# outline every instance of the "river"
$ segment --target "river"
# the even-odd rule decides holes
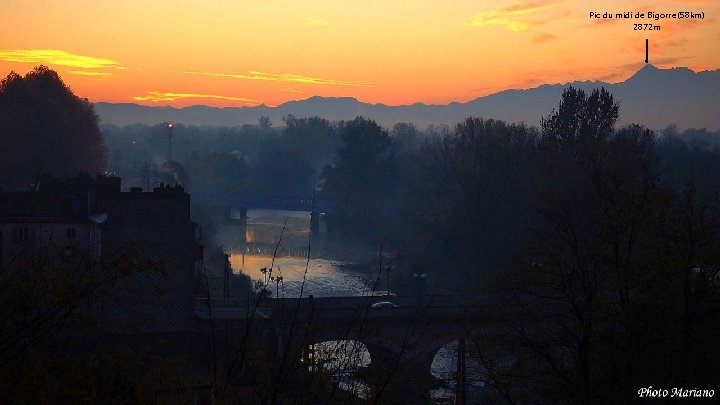
[[[335,243],[326,237],[323,217],[320,223],[320,235],[310,242],[310,212],[248,210],[246,231],[244,237],[245,243],[232,243],[231,229],[220,229],[218,242],[227,248],[231,256],[230,260],[234,271],[243,273],[264,284],[272,296],[276,298],[352,296],[393,294],[391,281],[392,275],[383,263],[387,263],[390,256],[368,246],[351,246]],[[355,376],[355,371],[370,364],[370,354],[362,343],[353,340],[321,342],[315,345],[315,352],[318,359],[336,359],[325,363],[324,368],[333,375],[339,388],[351,392],[361,399],[367,398],[371,388]],[[432,363],[431,373],[444,383],[442,387],[428,391],[428,397],[438,404],[452,403],[455,395],[455,377],[457,361],[457,340],[440,349]],[[468,362],[468,395],[474,398],[484,385],[476,380],[478,373],[474,371],[472,362]],[[338,358],[338,352],[345,354]]]
[[[328,241],[324,229],[324,220],[321,219],[321,235],[309,243],[310,233],[309,228],[310,214],[305,212],[258,210],[247,210],[247,228],[245,234],[245,244],[220,243],[229,247],[230,259],[234,271],[243,273],[266,284],[273,297],[293,298],[312,295],[316,297],[375,295],[387,295],[387,270],[381,263],[388,260],[388,255],[384,255],[382,261],[372,248],[365,246],[349,246]],[[261,272],[263,268],[273,272]],[[308,244],[310,252],[308,259]]]

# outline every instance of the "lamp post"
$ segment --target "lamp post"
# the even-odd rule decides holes
[[[417,292],[420,305],[422,305],[422,297],[424,294],[424,283],[426,278],[426,274],[424,273],[419,274],[414,272],[413,277],[417,284]]]
[[[169,163],[172,159],[171,155],[172,149],[172,138],[173,126],[174,126],[172,122],[167,122],[166,127],[166,128],[168,132],[168,147],[167,160]]]
[[[224,256],[225,260],[224,267],[223,293],[223,298],[230,298],[230,278],[231,268],[230,259],[230,255],[226,253]]]

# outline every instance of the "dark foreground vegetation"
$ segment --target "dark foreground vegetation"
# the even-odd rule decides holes
[[[185,184],[190,193],[216,191],[284,195],[322,195],[334,201],[327,228],[334,237],[393,251],[400,293],[417,294],[413,274],[428,274],[424,290],[463,293],[491,290],[499,294],[493,311],[506,319],[502,331],[489,338],[469,338],[470,352],[483,366],[480,375],[487,388],[487,399],[501,403],[632,403],[641,387],[720,389],[720,349],[720,139],[720,133],[669,126],[658,134],[640,124],[617,128],[621,104],[602,88],[587,94],[571,87],[564,92],[558,106],[542,119],[541,128],[471,117],[453,127],[418,129],[408,122],[395,125],[390,131],[365,118],[333,123],[318,117],[286,117],[282,129],[265,120],[239,128],[174,127],[174,161],[165,161],[166,126],[103,127],[104,144],[99,143],[97,120],[90,104],[73,96],[53,71],[41,67],[24,78],[12,74],[0,83],[0,184],[6,191],[25,187],[42,171],[68,176],[80,170],[95,174],[107,169],[122,175],[131,185],[146,187],[160,181]],[[69,357],[53,339],[60,324],[100,287],[90,282],[87,292],[68,270],[62,284],[46,280],[30,270],[3,265],[0,273],[2,314],[0,352],[4,357],[0,369],[0,396],[14,402],[57,402],[61,390],[75,402],[143,402],[169,387],[191,385],[172,358],[154,361],[118,347]],[[305,401],[289,395],[281,380],[288,360],[249,350],[247,330],[222,370],[212,359],[209,386],[218,401]],[[302,392],[315,401],[344,400],[327,379]],[[232,385],[235,368],[254,386],[250,393]],[[212,248],[211,268],[224,266],[221,248]],[[70,311],[42,318],[57,301]],[[49,107],[51,99],[72,112],[59,115]],[[312,378],[295,368],[294,378]],[[49,287],[36,293],[38,280]],[[238,280],[244,289],[252,289],[247,280]]]

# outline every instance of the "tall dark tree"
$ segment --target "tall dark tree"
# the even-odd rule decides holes
[[[259,118],[258,123],[258,127],[264,130],[269,130],[272,126],[272,122],[270,118],[270,117],[264,115]]]
[[[524,125],[508,124],[502,121],[470,117],[457,124],[454,131],[428,147],[426,153],[432,154],[430,159],[415,158],[423,167],[417,194],[419,196],[415,214],[418,231],[413,243],[417,250],[411,256],[419,258],[417,266],[429,266],[429,270],[442,269],[442,278],[455,288],[475,288],[486,284],[488,276],[503,268],[523,251],[523,245],[527,238],[526,230],[534,215],[531,205],[534,201],[534,192],[537,162],[537,131]]]
[[[36,175],[47,172],[57,176],[73,176],[83,171],[95,174],[106,170],[106,151],[98,124],[99,120],[90,101],[77,97],[64,83],[56,72],[44,66],[38,66],[24,77],[12,72],[0,82],[0,185],[7,189],[22,188],[31,183]]]
[[[315,116],[311,117],[299,118],[292,115],[287,115],[283,119],[286,125],[283,133],[284,137],[282,140],[289,152],[296,155],[300,159],[304,161],[312,167],[317,173],[321,172],[322,168],[331,163],[334,157],[338,142],[336,132],[330,122],[326,119]]]
[[[315,171],[310,163],[291,151],[285,146],[281,144],[265,148],[260,154],[259,158],[252,171],[253,182],[252,186],[255,191],[263,194],[284,195],[299,195],[306,196],[311,195],[313,191]]]
[[[419,140],[420,133],[416,126],[412,123],[401,122],[396,124],[392,127],[391,134],[397,144],[398,144],[400,150],[404,153],[411,153],[417,151],[420,145]]]
[[[213,153],[199,162],[196,168],[196,172],[198,187],[195,189],[219,191],[241,191],[247,187],[248,177],[250,169],[242,157],[237,154],[231,153]]]
[[[387,204],[393,190],[395,170],[391,140],[387,131],[371,120],[361,117],[355,119],[340,124],[342,145],[338,148],[334,166],[328,166],[323,174],[325,191],[329,192],[336,204],[336,208],[329,218],[329,226],[340,233],[352,238],[379,241],[383,239],[387,230],[381,225],[387,222],[383,219],[389,214],[390,208]]]
[[[582,90],[570,86],[563,91],[562,97],[558,110],[553,110],[549,116],[541,118],[541,125],[544,139],[552,143],[559,143],[567,145],[573,145],[580,139],[585,137],[597,139],[605,139],[611,134],[619,115],[619,105],[610,93],[603,88],[594,90],[589,96]]]

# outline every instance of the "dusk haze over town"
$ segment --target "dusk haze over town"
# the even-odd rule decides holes
[[[720,51],[720,0],[509,0],[457,1],[233,0],[0,0],[0,404],[554,404],[713,403],[720,394]]]

